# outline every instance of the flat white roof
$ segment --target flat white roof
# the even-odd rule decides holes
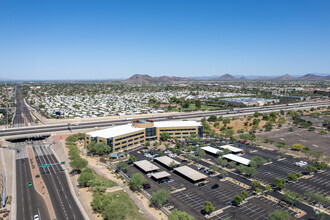
[[[142,160],[140,161],[134,162],[134,164],[144,171],[146,172],[155,171],[153,170],[157,170],[160,168],[154,165],[150,162],[146,160]]]
[[[227,154],[222,157],[236,162],[244,165],[249,165],[250,160],[233,154]]]
[[[145,129],[146,128],[141,128],[133,127],[132,124],[125,124],[127,125],[122,125],[96,131],[87,133],[86,134],[91,136],[91,137],[110,138],[111,138],[127,134],[139,131],[144,131]]]
[[[202,147],[201,149],[208,152],[214,154],[218,154],[216,153],[220,152],[220,150],[213,147],[207,146],[206,147]]]
[[[187,166],[181,166],[183,167],[174,168],[175,171],[180,173],[185,176],[194,181],[199,181],[197,180],[205,179],[207,176]]]
[[[160,171],[162,172],[157,172],[152,174],[152,178],[153,176],[155,179],[166,178],[164,177],[168,177],[172,174],[169,174],[169,173],[165,171]]]
[[[161,128],[174,127],[191,127],[202,126],[202,124],[201,122],[193,121],[162,121],[160,122],[154,122],[154,126],[157,127]]]
[[[160,156],[162,157],[157,157],[153,160],[156,160],[163,164],[167,166],[169,166],[171,163],[172,162],[176,163],[178,166],[180,163],[173,159],[167,156]]]
[[[244,151],[243,150],[243,149],[231,146],[232,145],[223,145],[225,146],[220,146],[221,148],[231,150],[229,151],[236,153]]]

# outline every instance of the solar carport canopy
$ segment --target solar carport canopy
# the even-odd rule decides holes
[[[156,172],[152,174],[152,178],[153,177],[156,179],[160,179],[163,178],[168,177],[172,174],[169,174],[169,173],[165,171],[160,171],[162,172]]]
[[[243,149],[231,146],[232,145],[224,145],[219,147],[225,149],[231,150],[229,151],[236,153],[244,151],[243,150]]]
[[[250,161],[250,160],[233,154],[227,154],[222,157],[236,162],[244,165],[249,165]]]
[[[199,181],[197,180],[205,179],[207,176],[187,166],[181,166],[183,167],[174,168],[174,172],[175,171],[188,178],[194,181]]]
[[[213,147],[207,146],[206,147],[202,147],[201,149],[209,153],[216,154],[219,152],[220,152],[222,151]]]
[[[167,167],[173,162],[178,165],[180,164],[180,163],[173,159],[167,156],[160,156],[162,157],[158,157],[153,160],[155,160],[167,166]]]
[[[154,165],[150,162],[146,160],[142,160],[140,161],[134,162],[134,164],[145,172],[149,172],[154,171],[159,169],[160,168]]]

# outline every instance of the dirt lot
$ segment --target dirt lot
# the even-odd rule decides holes
[[[313,151],[321,151],[323,152],[325,156],[330,156],[330,149],[329,140],[330,142],[329,134],[325,135],[321,135],[319,132],[319,128],[314,131],[309,131],[305,128],[302,128],[294,127],[295,131],[293,132],[289,132],[287,127],[284,127],[280,129],[275,129],[271,131],[267,132],[263,132],[256,135],[262,139],[270,139],[275,141],[275,143],[281,141],[286,142],[288,146],[292,146],[292,144],[300,144],[304,146],[308,147]]]

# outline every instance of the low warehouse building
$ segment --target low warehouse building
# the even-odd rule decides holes
[[[196,182],[205,179],[207,176],[193,169],[188,166],[181,166],[183,167],[174,168],[175,173],[176,172],[187,179],[188,179],[193,182]]]

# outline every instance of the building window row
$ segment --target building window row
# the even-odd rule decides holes
[[[118,141],[133,137],[138,136],[144,134],[144,132],[139,132],[141,133],[138,133],[131,135],[116,139],[115,141]]]
[[[177,131],[194,131],[197,129],[195,128],[188,128],[186,129],[161,129],[160,132]]]

